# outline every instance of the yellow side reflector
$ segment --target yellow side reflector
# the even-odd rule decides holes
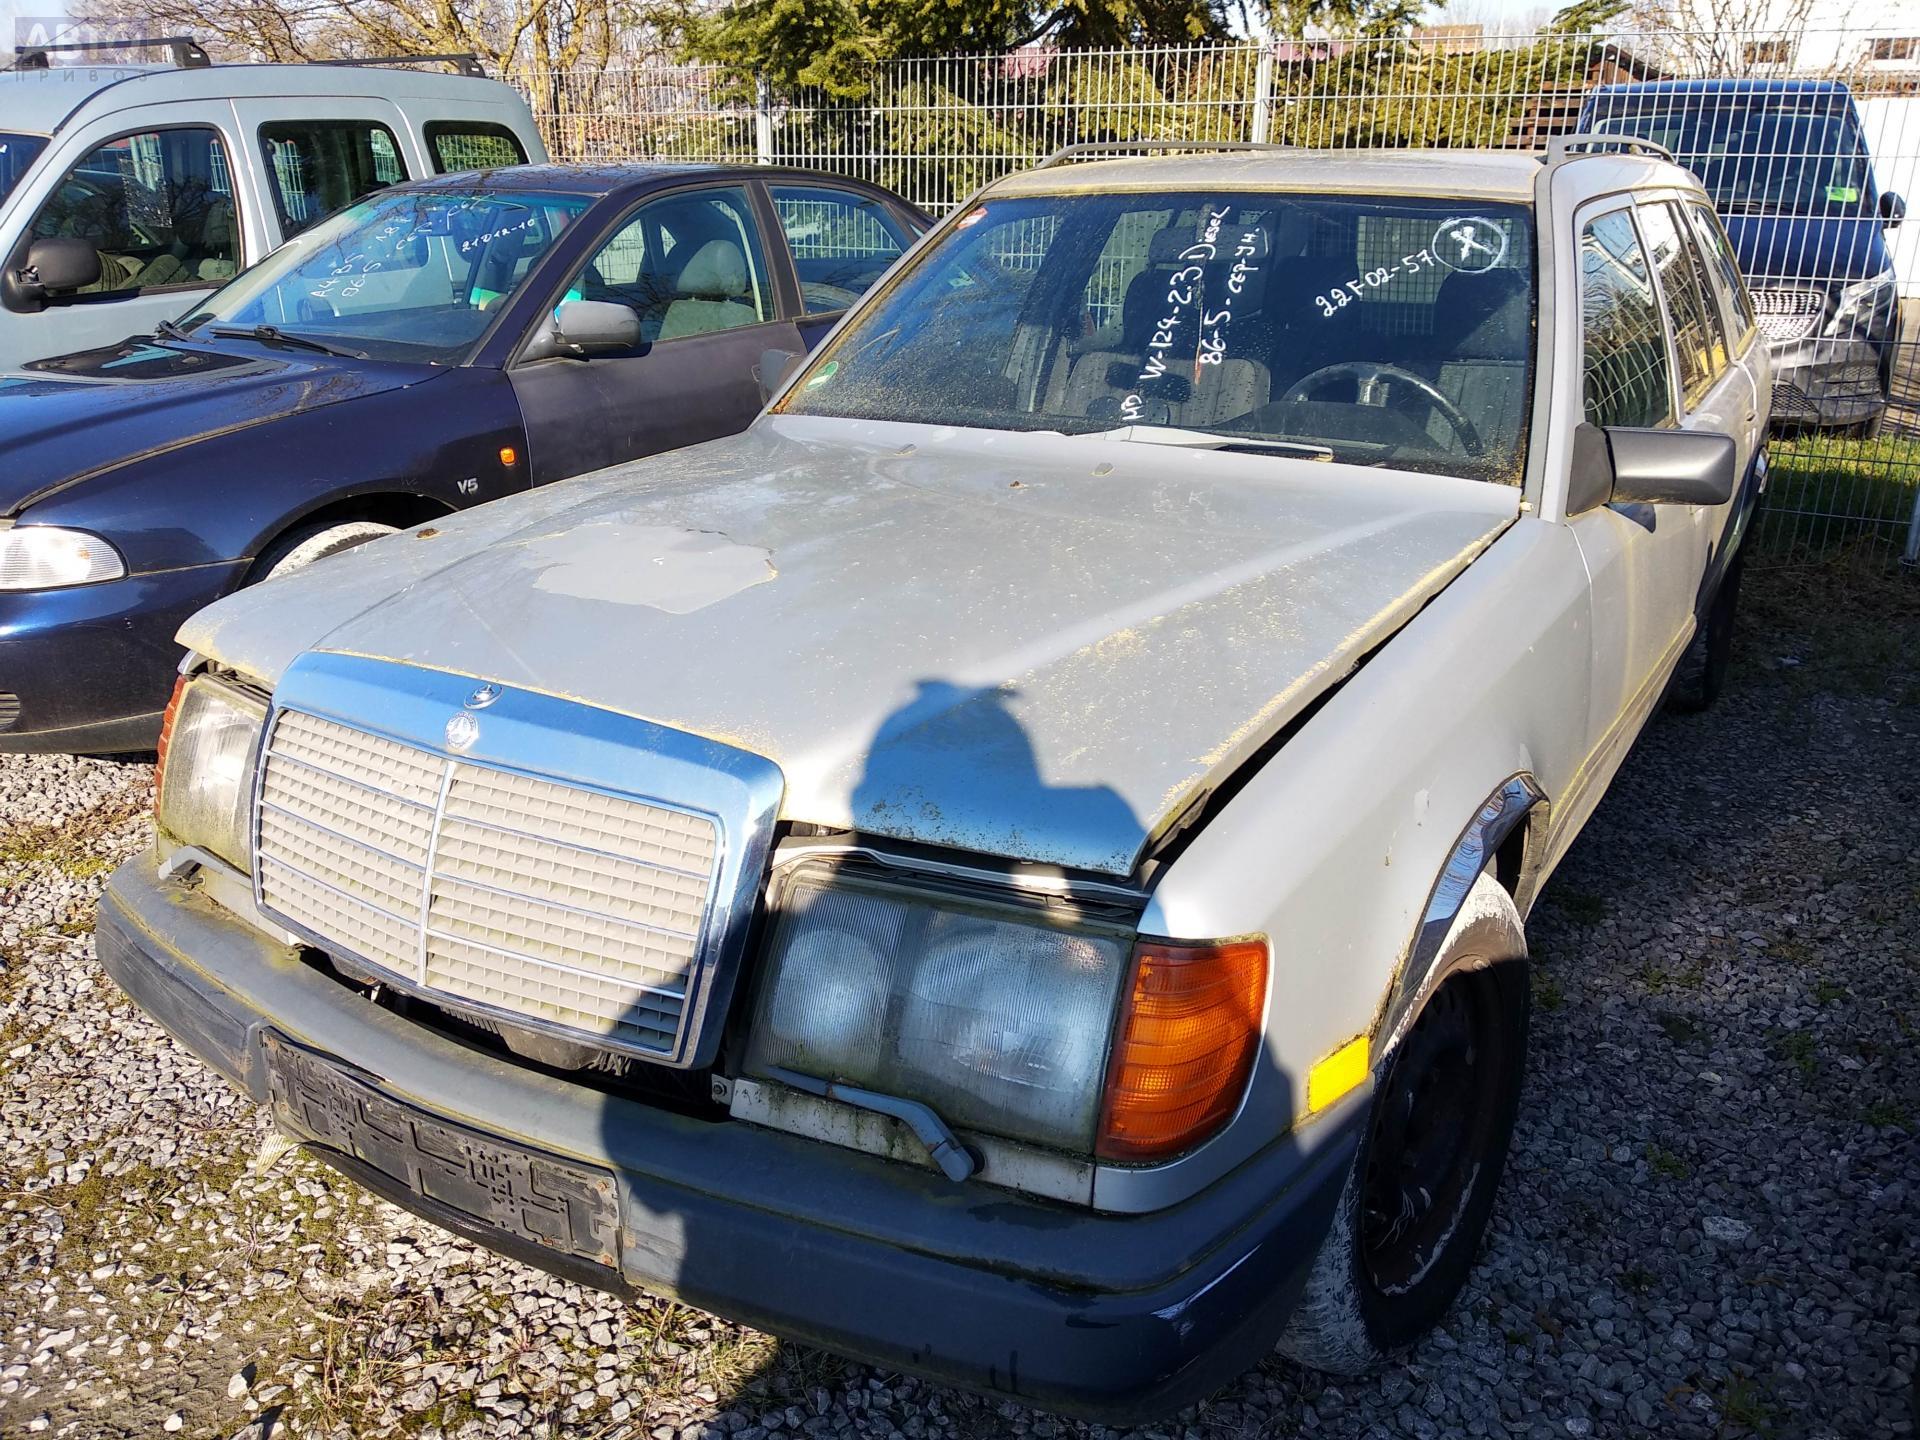
[[[1363,1034],[1313,1066],[1309,1072],[1307,1090],[1307,1110],[1316,1112],[1329,1106],[1363,1082],[1368,1072],[1369,1038]]]

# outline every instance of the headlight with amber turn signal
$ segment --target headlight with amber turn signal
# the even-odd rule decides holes
[[[251,869],[251,804],[259,747],[268,711],[260,698],[214,677],[201,675],[181,678],[163,720],[156,791],[156,825],[166,837],[182,845],[200,847],[244,872]]]

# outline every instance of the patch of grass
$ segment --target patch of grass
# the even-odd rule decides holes
[[[1811,430],[1774,437],[1769,446],[1771,472],[1763,522],[1767,538],[1798,539],[1810,550],[1828,550],[1884,530],[1886,539],[1899,536],[1912,512],[1920,479],[1920,439],[1890,434],[1864,440]]]
[[[1804,1079],[1812,1080],[1818,1068],[1817,1046],[1813,1036],[1807,1031],[1796,1031],[1776,1032],[1774,1037],[1777,1050],[1781,1058],[1795,1067]]]
[[[1585,926],[1596,925],[1606,918],[1608,908],[1606,900],[1602,897],[1570,889],[1562,889],[1555,897],[1555,902],[1563,914],[1574,923]]]
[[[1816,1004],[1829,1004],[1846,998],[1850,992],[1843,984],[1829,980],[1821,980],[1812,987],[1812,997]]]
[[[1906,1130],[1911,1129],[1910,1117],[1904,1105],[1892,1098],[1883,1098],[1872,1102],[1861,1109],[1860,1116],[1862,1122],[1875,1128],[1891,1127]]]
[[[1641,1265],[1633,1265],[1622,1271],[1619,1278],[1624,1288],[1637,1296],[1645,1296],[1651,1293],[1657,1285],[1658,1279],[1654,1272]]]
[[[1660,1177],[1683,1182],[1691,1176],[1691,1168],[1681,1156],[1657,1144],[1650,1143],[1646,1148],[1646,1157],[1651,1171]]]
[[[1790,937],[1780,937],[1767,943],[1765,954],[1770,958],[1797,965],[1810,965],[1816,957],[1814,950],[1806,942]]]
[[[1564,1007],[1565,1000],[1564,991],[1556,979],[1542,971],[1534,971],[1532,995],[1534,1005],[1543,1011],[1555,1013]]]
[[[1776,555],[1756,553],[1742,588],[1743,631],[1748,638],[1763,634],[1767,650],[1752,658],[1751,672],[1773,671],[1781,683],[1805,697],[1831,692],[1886,699],[1903,706],[1920,706],[1920,578],[1901,573],[1894,553],[1886,547],[1858,545],[1796,563]],[[1790,656],[1801,663],[1786,669],[1773,669],[1779,656]],[[1903,517],[1911,514],[1912,496],[1909,490]]]
[[[1672,1011],[1661,1011],[1656,1014],[1656,1021],[1671,1041],[1677,1044],[1685,1044],[1696,1040],[1701,1033],[1700,1028],[1696,1023],[1685,1016]]]
[[[1721,1434],[1747,1433],[1754,1436],[1771,1437],[1776,1433],[1776,1408],[1772,1398],[1762,1386],[1749,1375],[1735,1371],[1728,1379],[1718,1398],[1722,1417]]]

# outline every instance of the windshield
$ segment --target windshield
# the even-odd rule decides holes
[[[0,201],[4,200],[29,169],[48,143],[47,137],[0,131]]]
[[[1525,207],[1477,201],[1230,192],[992,198],[967,214],[818,358],[781,407],[791,413],[1076,434],[1129,430],[1128,438],[1259,448],[1281,446],[1312,457],[1518,483],[1522,467],[1533,333],[1532,227]]]
[[[1866,215],[1872,203],[1868,156],[1849,108],[1793,109],[1710,94],[1682,97],[1650,94],[1617,98],[1608,114],[1592,127],[1600,133],[1629,134],[1662,145],[1696,175],[1722,214]]]
[[[556,237],[593,202],[589,197],[527,192],[451,192],[436,190],[383,192],[359,202],[301,233],[215,294],[182,323],[197,334],[267,325],[285,334],[381,359],[447,363],[462,359],[528,278]]]

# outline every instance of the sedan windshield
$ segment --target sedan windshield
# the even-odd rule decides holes
[[[557,236],[592,203],[591,197],[528,192],[381,191],[301,233],[211,297],[181,324],[197,338],[265,327],[276,343],[302,344],[383,359],[452,364],[464,357],[529,277]]]
[[[45,148],[48,142],[46,137],[0,131],[0,201],[3,201]]]
[[[1478,201],[1233,192],[992,198],[960,219],[911,271],[820,355],[781,407],[791,413],[1078,434],[1266,451],[1518,483],[1522,467],[1533,339],[1532,228],[1526,207]]]

